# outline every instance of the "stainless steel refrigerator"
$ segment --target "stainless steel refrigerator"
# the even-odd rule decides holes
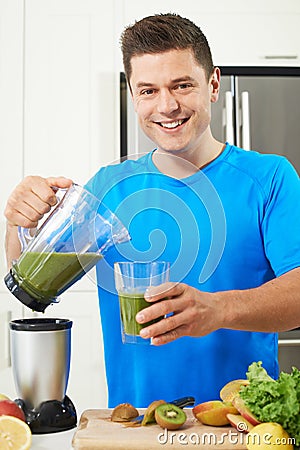
[[[221,88],[218,102],[212,105],[212,119],[211,126],[213,134],[218,140],[235,144],[247,150],[257,150],[263,153],[274,153],[286,156],[292,162],[300,175],[300,67],[247,67],[221,67]],[[139,128],[130,97],[127,90],[124,74],[121,74],[121,155],[147,152],[154,148],[155,144],[149,140]]]

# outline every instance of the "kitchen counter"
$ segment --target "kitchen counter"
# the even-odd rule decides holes
[[[73,429],[66,431],[59,432],[46,434],[32,434],[32,445],[30,450],[74,450],[72,446],[72,440],[75,433],[77,429],[75,426]],[[79,423],[82,412],[81,410],[77,411],[77,426]]]
[[[32,435],[32,443],[31,450],[72,450],[72,439],[76,429],[75,427],[74,429],[62,432],[48,434]]]
[[[158,435],[164,434],[160,439],[166,439],[165,432],[157,424],[152,427],[130,428],[124,428],[122,424],[114,423],[107,419],[111,413],[110,409],[87,410],[82,413],[82,421],[83,427],[79,425],[78,419],[78,427],[64,432],[36,435],[32,435],[32,443],[31,450],[75,450],[72,446],[72,442],[75,432],[74,444],[76,448],[85,450],[89,449],[93,450],[102,448],[115,450],[116,448],[126,450],[132,449],[141,450],[142,448],[157,449],[164,448],[181,450],[184,445],[189,448],[197,446],[197,448],[204,450],[208,448],[214,449],[221,448],[228,450],[245,450],[244,435],[231,427],[210,427],[203,425],[194,419],[191,411],[188,407],[186,410],[187,418],[186,424],[176,432],[167,432],[167,441],[158,441]],[[195,442],[196,437],[199,437],[199,442]]]
[[[186,408],[187,420],[184,426],[174,432],[163,430],[156,424],[150,427],[130,428],[124,428],[122,424],[116,423],[110,421],[111,409],[90,409],[83,411],[82,415],[78,415],[78,427],[67,431],[47,434],[32,435],[32,443],[31,450],[74,450],[71,443],[74,437],[74,448],[86,450],[89,449],[93,450],[102,448],[115,450],[116,448],[126,450],[148,448],[152,450],[157,449],[164,448],[181,450],[184,444],[188,448],[197,446],[197,448],[204,450],[209,447],[213,450],[218,448],[222,448],[228,450],[245,450],[246,447],[243,433],[238,433],[233,427],[211,427],[202,424],[195,419],[190,408]],[[143,409],[139,412],[144,413]],[[160,436],[161,441],[157,438]]]
[[[205,425],[196,420],[192,412],[192,408],[185,408],[187,418],[185,424],[179,429],[174,431],[163,429],[158,425],[154,424],[150,426],[134,427],[124,427],[124,424],[110,421],[112,409],[90,409],[83,412],[79,425],[73,440],[75,449],[80,450],[94,450],[98,449],[113,450],[139,450],[143,449],[152,450],[162,450],[162,448],[172,450],[182,450],[183,447],[188,448],[193,448],[197,447],[198,450],[216,450],[220,449],[229,450],[246,450],[245,439],[245,434],[239,432],[231,426],[215,427]],[[138,409],[141,414],[145,413],[145,409]]]

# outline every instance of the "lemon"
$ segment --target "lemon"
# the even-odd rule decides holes
[[[293,445],[291,437],[287,433],[280,424],[271,422],[266,422],[260,424],[253,427],[246,437],[246,446],[248,450],[293,450]]]
[[[28,425],[23,421],[15,417],[6,415],[2,415],[0,418],[0,446],[1,450],[26,450],[30,449],[31,443],[31,431]]]

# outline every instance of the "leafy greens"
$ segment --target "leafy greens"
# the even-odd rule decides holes
[[[286,430],[290,437],[294,438],[296,446],[300,446],[300,371],[293,366],[291,374],[281,372],[277,380],[273,380],[262,366],[262,361],[251,363],[248,369],[247,378],[250,382],[248,386],[241,387],[240,396],[244,401],[246,405],[255,416],[262,422],[277,422]]]

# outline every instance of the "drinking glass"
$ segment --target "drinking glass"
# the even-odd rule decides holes
[[[133,262],[118,262],[114,264],[115,285],[118,293],[120,310],[122,341],[123,343],[146,344],[151,344],[152,339],[145,339],[140,336],[141,329],[162,319],[161,317],[149,322],[140,325],[135,318],[137,313],[143,309],[152,305],[144,299],[146,288],[153,286],[158,286],[169,281],[170,263],[165,261],[141,262],[135,261]]]

